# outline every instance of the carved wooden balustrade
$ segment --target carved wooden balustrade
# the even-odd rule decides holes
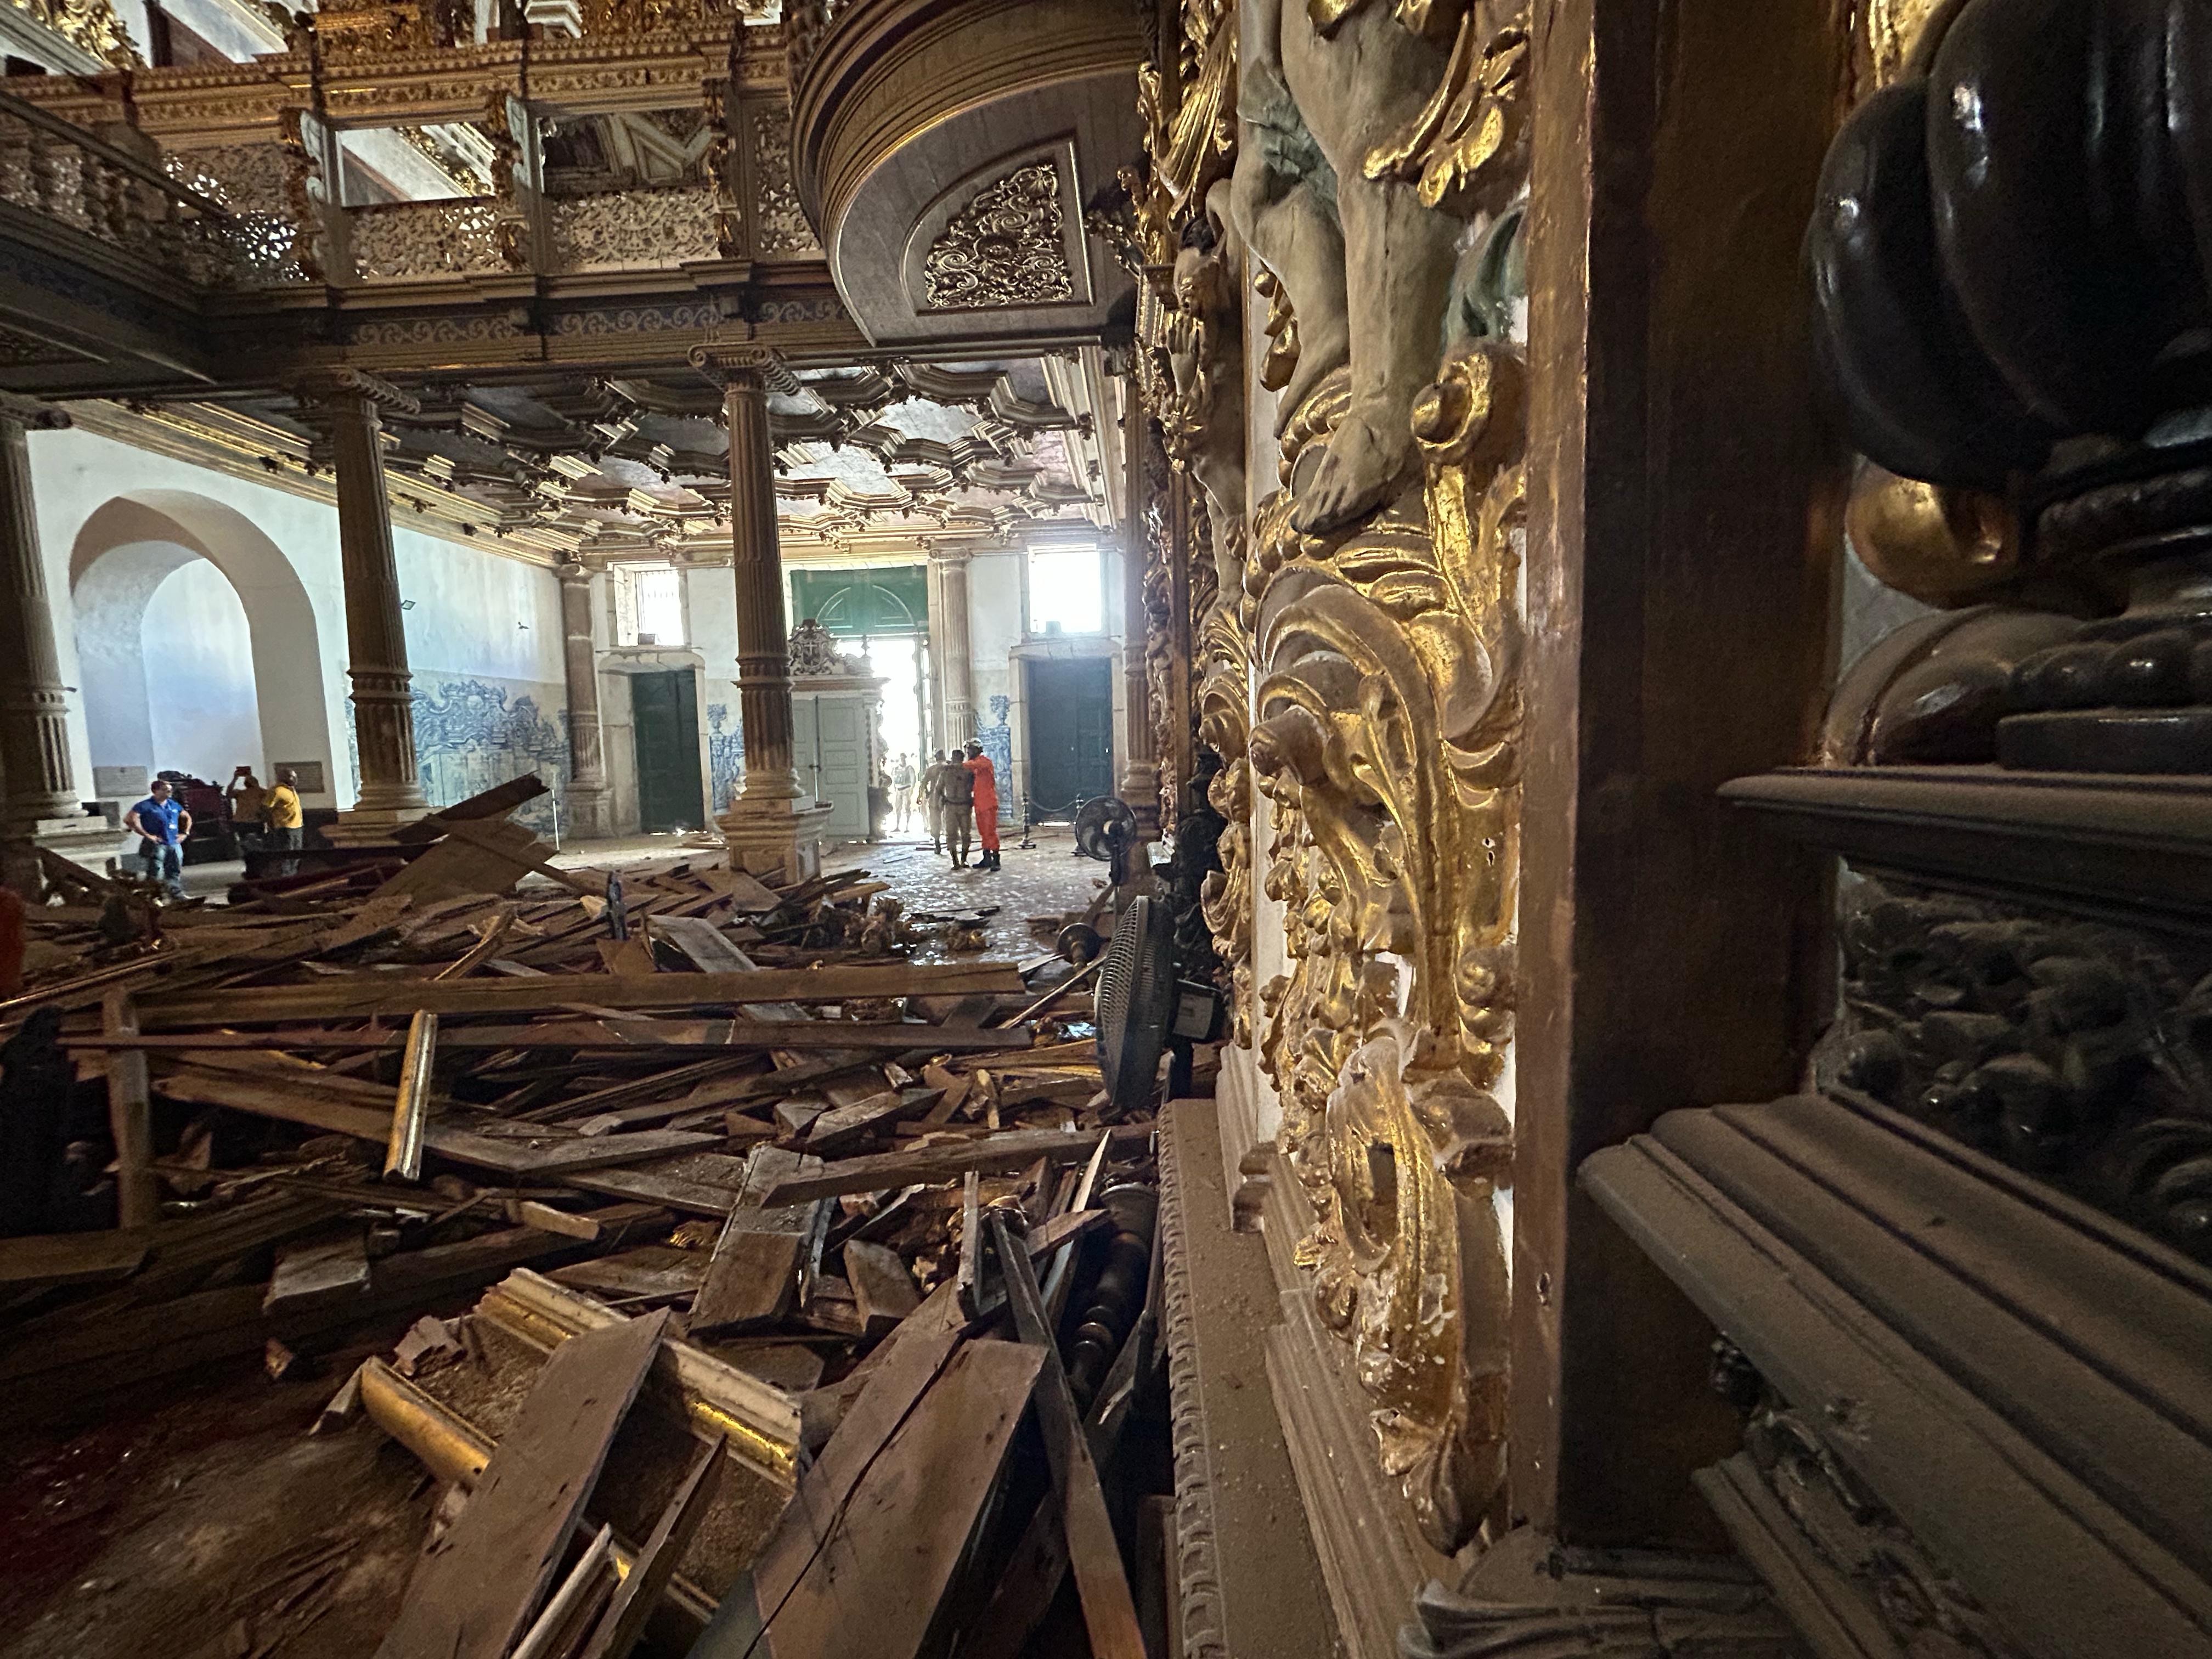
[[[801,356],[842,356],[859,342],[838,303],[794,185],[781,31],[690,0],[614,4],[585,7],[583,35],[470,42],[450,18],[398,8],[325,8],[286,52],[242,63],[27,79],[0,114],[0,325],[43,341],[108,338],[100,312],[144,338],[141,356],[96,373],[75,362],[50,374],[28,349],[4,373],[13,389],[55,395],[74,391],[163,392],[185,385],[276,385],[335,343],[350,361],[381,372],[457,363],[565,362],[608,369],[678,362],[701,334],[732,322],[782,329],[780,343]],[[680,130],[690,150],[684,169],[653,180],[549,185],[545,142],[555,126],[605,118]],[[475,168],[447,166],[458,192],[441,200],[349,201],[349,153],[364,141],[422,149],[428,132],[460,134],[480,155]],[[85,235],[137,255],[137,263],[93,258]]]
[[[173,178],[155,162],[111,144],[25,100],[0,93],[0,201],[21,213],[44,216],[94,241],[156,265],[182,270],[204,287],[228,281],[235,266],[231,240],[240,229],[221,201]]]

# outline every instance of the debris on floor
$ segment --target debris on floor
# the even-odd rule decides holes
[[[258,1354],[269,1387],[332,1389],[318,1434],[383,1433],[417,1458],[440,1493],[379,1655],[615,1659],[623,1655],[1023,1654],[1056,1618],[1079,1650],[1136,1659],[1146,1647],[1103,1477],[1157,1368],[1151,1109],[1108,1096],[1082,975],[1053,956],[1019,964],[916,957],[963,949],[966,916],[914,915],[860,870],[776,888],[696,854],[610,875],[566,869],[509,812],[535,791],[507,786],[317,868],[248,876],[227,904],[161,904],[142,886],[74,872],[66,902],[26,914],[25,991],[0,1005],[0,1384],[13,1418],[77,1411],[110,1389]],[[209,1654],[310,1655],[349,1559],[343,1540],[278,1538]],[[379,1325],[403,1334],[386,1352],[336,1369],[327,1357]]]

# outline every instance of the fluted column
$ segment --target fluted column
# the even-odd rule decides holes
[[[701,348],[691,353],[693,365],[722,386],[727,432],[739,696],[746,769],[741,793],[720,823],[733,867],[799,880],[819,868],[818,834],[826,811],[816,809],[801,788],[794,765],[793,709],[768,398],[772,386],[792,382],[790,372],[773,352],[757,347]]]
[[[591,604],[591,573],[580,566],[568,564],[559,570],[564,641],[564,668],[568,716],[570,776],[567,795],[571,836],[581,839],[604,838],[611,833]]]
[[[335,476],[358,769],[356,804],[334,828],[331,838],[343,842],[374,841],[428,810],[419,777],[412,720],[411,686],[382,453],[381,410],[387,407],[414,412],[420,405],[397,389],[360,371],[340,371],[302,392],[328,446]]]
[[[36,845],[43,827],[81,816],[68,748],[65,690],[61,680],[54,626],[36,519],[26,432],[68,427],[70,421],[63,412],[0,393],[0,881],[35,898],[41,891]]]
[[[969,550],[963,546],[942,546],[931,549],[931,560],[938,567],[943,613],[933,630],[939,648],[939,677],[945,716],[944,738],[946,748],[967,743],[975,733],[973,703],[973,664],[969,616]]]

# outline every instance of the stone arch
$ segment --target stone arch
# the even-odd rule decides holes
[[[335,805],[337,769],[319,626],[307,589],[283,550],[245,514],[221,501],[186,490],[145,489],[115,495],[88,515],[72,542],[69,568],[88,725],[95,748],[117,739],[113,720],[128,722],[142,707],[150,741],[154,688],[146,684],[140,645],[147,610],[163,582],[197,558],[222,574],[243,611],[250,647],[261,763],[320,763],[324,789],[302,792],[311,804]],[[95,675],[114,676],[97,699],[88,688]]]

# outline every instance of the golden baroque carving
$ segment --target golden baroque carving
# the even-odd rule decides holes
[[[1226,975],[1231,1038],[1239,1048],[1252,1048],[1257,1012],[1252,966],[1254,801],[1249,758],[1250,626],[1240,604],[1242,594],[1231,591],[1212,607],[1198,634],[1200,677],[1198,701],[1200,738],[1224,760],[1207,788],[1208,803],[1225,821],[1216,844],[1221,869],[1206,877],[1200,906]]]
[[[1294,527],[1298,489],[1351,398],[1342,370],[1327,379],[1291,422],[1283,446],[1291,485],[1257,509],[1246,582],[1256,621],[1257,719],[1249,749],[1254,779],[1275,809],[1267,891],[1285,907],[1289,972],[1266,987],[1262,1054],[1283,1099],[1282,1146],[1314,1202],[1317,1226],[1297,1247],[1324,1317],[1352,1341],[1386,1469],[1399,1477],[1426,1535],[1442,1549],[1464,1543],[1502,1490],[1506,1312],[1504,1248],[1492,1197],[1510,1169],[1510,1127],[1491,1091],[1504,1068],[1515,1006],[1512,946],[1520,829],[1521,629],[1516,600],[1522,520],[1523,365],[1510,345],[1480,339],[1455,350],[1413,407],[1423,483],[1348,533],[1305,535]]]
[[[75,46],[118,68],[143,67],[144,60],[120,21],[111,0],[14,0],[21,9]]]
[[[980,191],[947,224],[924,255],[923,268],[927,307],[934,310],[1013,307],[1051,304],[1072,300],[1074,285],[1064,239],[1065,216],[1059,167],[1049,160],[1025,163]]]
[[[708,260],[718,257],[714,212],[714,191],[710,185],[698,185],[647,190],[641,189],[551,200],[546,205],[556,269],[564,271],[657,268],[681,260]]]

